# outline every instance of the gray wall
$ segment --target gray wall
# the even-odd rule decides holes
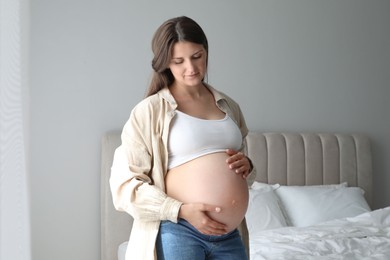
[[[150,40],[156,28],[163,21],[174,16],[187,15],[198,21],[209,37],[210,47],[209,83],[235,98],[241,105],[251,130],[268,131],[304,131],[355,132],[368,134],[372,140],[374,160],[375,208],[390,205],[390,114],[390,76],[390,1],[380,0],[294,0],[249,0],[245,1],[221,0],[184,1],[180,0],[155,1],[51,0],[33,0],[31,6],[31,179],[33,259],[40,260],[84,259],[93,260],[99,259],[99,232],[100,216],[99,195],[100,139],[106,131],[121,128],[127,119],[131,108],[142,98],[149,81],[151,70]]]

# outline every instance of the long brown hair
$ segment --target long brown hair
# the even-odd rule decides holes
[[[192,19],[184,16],[168,19],[158,28],[153,37],[152,42],[152,49],[154,56],[152,63],[153,73],[150,85],[145,95],[148,96],[153,95],[163,88],[169,86],[174,82],[174,78],[168,66],[172,57],[172,49],[175,43],[182,41],[186,41],[203,45],[206,51],[206,66],[208,61],[208,42],[205,34],[200,26]]]

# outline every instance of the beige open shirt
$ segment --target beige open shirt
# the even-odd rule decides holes
[[[126,260],[135,259],[150,260],[157,259],[155,251],[155,243],[161,220],[169,220],[176,223],[178,219],[178,214],[182,203],[166,195],[164,178],[167,172],[168,158],[167,146],[170,122],[174,116],[177,104],[167,87],[157,93],[141,101],[132,111],[129,119],[124,126],[121,137],[123,142],[115,151],[114,160],[111,171],[110,184],[114,205],[117,210],[126,212],[134,218],[132,229],[126,254]],[[245,138],[248,132],[243,115],[238,104],[224,94],[207,85],[213,94],[217,105],[222,111],[228,114],[239,127],[243,137],[243,145],[240,151],[246,152]],[[248,231],[244,220],[239,229],[249,257]],[[248,185],[253,182],[255,174],[253,169],[248,180]]]

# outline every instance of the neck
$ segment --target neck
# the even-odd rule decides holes
[[[190,86],[192,87],[186,86],[182,86],[174,84],[170,87],[170,89],[171,93],[177,98],[179,97],[189,99],[198,99],[208,94],[208,89],[202,84],[201,84],[197,86]]]

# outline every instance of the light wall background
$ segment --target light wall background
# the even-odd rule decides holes
[[[172,0],[161,1],[157,0],[134,1],[130,0],[31,0],[30,94],[31,132],[31,164],[32,244],[34,260],[96,260],[100,258],[100,209],[99,200],[100,140],[105,132],[122,128],[133,106],[143,97],[151,75],[151,58],[150,41],[155,30],[163,21],[174,16],[187,15],[198,21],[208,36],[210,46],[209,83],[230,95],[240,103],[250,129],[254,131],[353,132],[366,134],[371,137],[375,179],[374,207],[378,208],[390,205],[390,97],[390,0],[245,0],[202,0],[194,1]]]

